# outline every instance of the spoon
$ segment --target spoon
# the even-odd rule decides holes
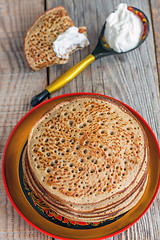
[[[57,79],[47,86],[45,90],[44,90],[39,94],[33,97],[31,101],[31,104],[33,107],[40,103],[46,98],[50,96],[50,94],[56,91],[61,88],[69,82],[74,78],[84,69],[90,64],[94,61],[100,58],[111,55],[118,55],[120,54],[129,52],[135,49],[141,45],[146,39],[148,35],[149,31],[149,21],[146,15],[140,10],[134,7],[128,7],[128,9],[140,17],[142,21],[144,28],[143,36],[142,37],[140,41],[135,48],[133,48],[128,51],[119,53],[110,48],[108,44],[106,42],[104,37],[105,25],[104,23],[97,45],[93,52],[90,54],[84,59],[68,70],[60,76]]]

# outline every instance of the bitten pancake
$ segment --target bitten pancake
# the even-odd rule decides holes
[[[54,8],[47,11],[41,15],[29,29],[26,34],[24,41],[24,51],[26,58],[27,61],[32,69],[35,71],[39,70],[45,67],[48,67],[55,64],[64,64],[68,62],[68,59],[66,59],[58,58],[53,50],[52,44],[56,40],[58,36],[64,32],[70,27],[74,26],[74,25],[71,19],[68,15],[64,7],[60,6]],[[86,27],[80,27],[78,32],[86,34],[87,36],[87,32]],[[79,49],[81,49],[82,48],[78,47],[74,51],[70,50],[70,54]],[[87,47],[88,43],[86,40],[86,45]]]

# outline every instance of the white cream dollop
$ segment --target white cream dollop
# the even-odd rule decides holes
[[[106,22],[104,36],[105,40],[111,48],[117,52],[125,52],[130,50],[137,46],[142,36],[143,32],[143,25],[141,19],[135,14],[129,10],[127,8],[127,4],[122,3],[118,5],[117,10],[116,10],[107,17]]]
[[[84,48],[86,44],[86,40],[89,45],[89,42],[87,38],[84,33],[79,33],[79,29],[78,28],[73,26],[73,27],[68,28],[64,33],[60,34],[57,38],[53,43],[53,50],[59,58],[68,59],[69,57],[70,52],[75,50],[78,47]]]

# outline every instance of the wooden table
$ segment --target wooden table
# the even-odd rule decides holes
[[[1,18],[0,23],[0,38],[1,42],[0,53],[1,64],[0,97],[0,150],[1,162],[5,144],[10,133],[17,122],[31,109],[30,102],[31,98],[43,90],[49,82],[53,81],[61,74],[92,52],[97,42],[98,37],[106,17],[118,4],[120,0],[40,0],[0,0],[0,14]],[[111,56],[98,60],[85,69],[81,74],[67,85],[52,95],[52,97],[66,93],[77,92],[94,92],[108,95],[124,102],[129,105],[142,115],[142,116],[150,125],[159,140],[160,125],[159,117],[160,117],[158,82],[160,71],[160,47],[159,43],[160,37],[160,4],[158,0],[132,0],[128,3],[143,10],[149,18],[150,22],[150,33],[146,42],[139,48],[132,52],[119,56]],[[63,5],[67,10],[74,22],[76,26],[87,26],[90,46],[82,51],[78,51],[72,55],[69,62],[65,65],[51,67],[34,73],[29,67],[25,59],[23,51],[23,41],[26,31],[37,17],[46,9],[51,8],[58,5]],[[23,220],[12,206],[6,194],[1,176],[0,181],[0,239],[14,239],[18,240],[43,239],[52,239],[36,230]],[[160,240],[160,192],[151,207],[143,217],[133,226],[121,234],[110,239],[118,240],[122,239],[125,240],[129,239]]]

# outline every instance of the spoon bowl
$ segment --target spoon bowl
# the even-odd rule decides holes
[[[139,17],[140,17],[143,24],[143,28],[144,30],[141,39],[137,45],[137,46],[125,52],[117,52],[115,51],[111,48],[109,46],[105,40],[104,35],[105,28],[105,24],[103,25],[97,45],[93,52],[90,54],[84,59],[71,68],[60,76],[43,90],[41,93],[33,97],[31,101],[31,104],[33,107],[42,102],[45,98],[50,96],[50,94],[56,91],[61,88],[69,82],[74,78],[85,68],[94,61],[102,57],[108,56],[111,55],[117,55],[126,53],[131,51],[135,49],[141,45],[146,39],[148,35],[149,31],[149,21],[147,17],[142,11],[137,8],[129,6],[127,9],[131,11]]]

